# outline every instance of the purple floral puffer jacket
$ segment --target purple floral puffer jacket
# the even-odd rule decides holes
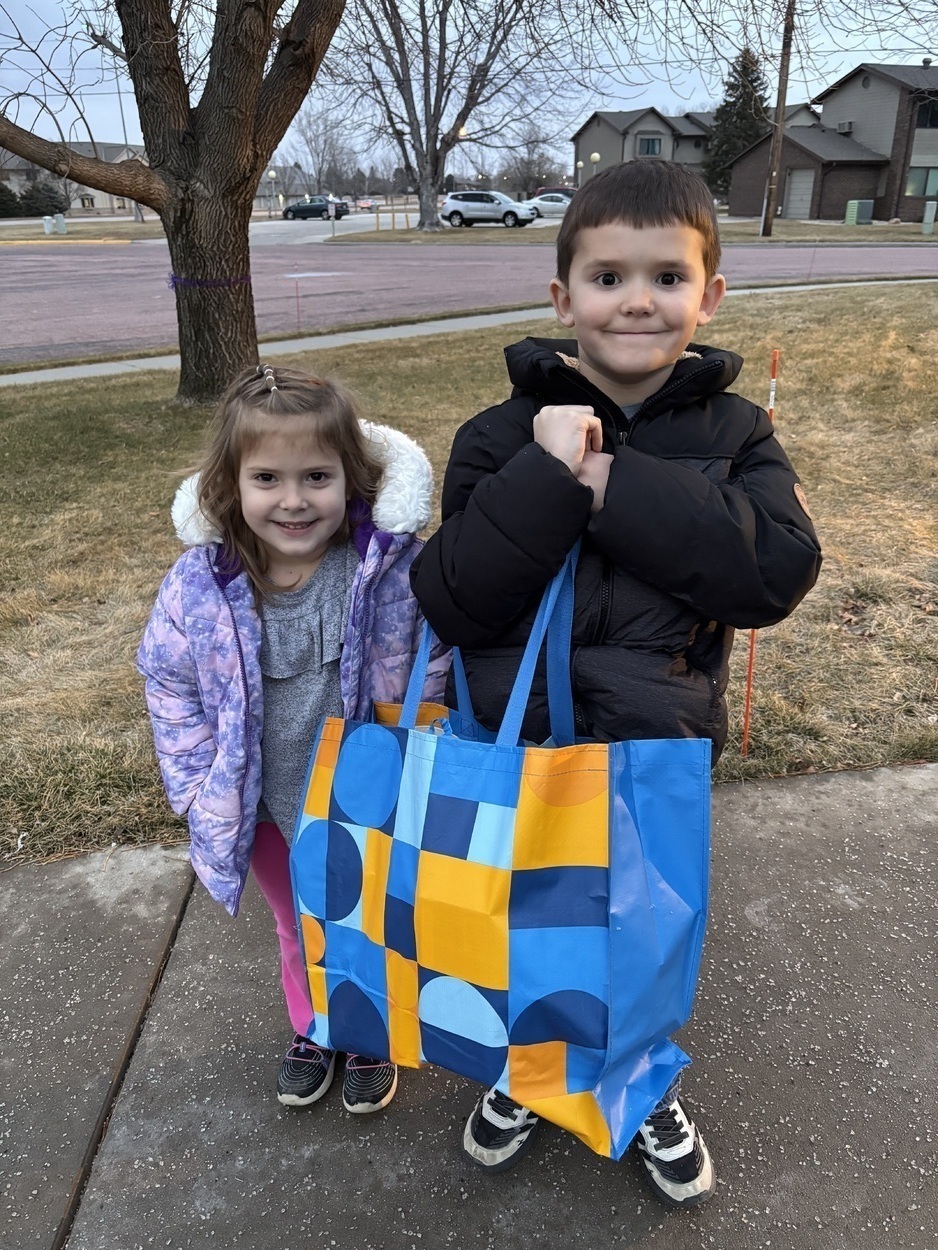
[[[165,577],[138,652],[137,666],[146,679],[146,695],[163,782],[173,811],[188,816],[192,864],[209,893],[235,916],[248,872],[261,787],[261,740],[263,724],[263,690],[259,659],[261,628],[250,581],[244,572],[227,571],[220,565],[221,547],[196,505],[195,479],[189,479],[178,492],[172,511],[179,538],[190,546]],[[409,586],[409,567],[423,545],[414,533],[429,522],[432,483],[429,464],[420,448],[399,431],[362,422],[372,448],[385,465],[385,476],[372,514],[362,507],[353,534],[362,561],[350,590],[348,624],[340,665],[345,717],[368,719],[373,700],[402,701],[424,621]],[[450,659],[449,652],[437,646],[432,658],[424,692],[425,699],[441,701]]]

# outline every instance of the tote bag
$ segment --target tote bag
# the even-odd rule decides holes
[[[398,721],[384,709],[384,724],[324,718],[313,746],[306,791],[291,852],[294,893],[315,1018],[309,1034],[319,1046],[384,1058],[405,1066],[438,1065],[502,1092],[571,1132],[602,1156],[619,1158],[688,1058],[668,1037],[690,1015],[704,932],[708,880],[710,742],[690,739],[575,743],[568,657],[575,552],[545,592],[498,735],[480,729],[465,706],[457,713],[420,702],[431,640],[425,636]],[[519,745],[520,728],[539,652],[549,629],[548,680],[552,735],[549,746]]]

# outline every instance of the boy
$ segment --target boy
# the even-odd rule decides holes
[[[498,726],[540,595],[578,538],[583,540],[576,576],[572,671],[578,734],[603,741],[645,738],[710,737],[715,761],[726,739],[728,661],[734,629],[771,625],[791,613],[819,576],[820,551],[801,487],[762,410],[727,390],[742,366],[739,356],[690,342],[696,329],[712,320],[725,291],[712,197],[698,177],[669,162],[643,161],[621,164],[593,177],[570,203],[557,238],[557,272],[549,291],[558,318],[577,340],[529,339],[506,350],[513,397],[473,418],[457,432],[443,486],[442,524],[412,567],[412,585],[427,618],[444,642],[462,647],[475,714],[489,728]],[[713,1195],[716,1183],[710,1154],[673,1087],[642,1126],[635,1142],[654,1193],[669,1206],[696,1207]],[[464,1132],[464,1150],[474,1162],[493,1172],[512,1166],[530,1146],[538,1118],[494,1089],[480,1098]],[[530,699],[521,735],[535,742],[549,737],[544,673]]]

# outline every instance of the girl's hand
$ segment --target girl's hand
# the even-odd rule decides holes
[[[534,441],[545,450],[563,462],[576,475],[587,451],[600,452],[602,445],[602,425],[591,407],[583,405],[551,405],[543,408],[534,416],[533,427]]]
[[[614,456],[600,451],[587,449],[575,474],[579,482],[591,488],[593,492],[593,500],[590,512],[595,513],[602,509],[610,470]]]

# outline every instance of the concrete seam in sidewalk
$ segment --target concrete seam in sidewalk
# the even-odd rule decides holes
[[[196,879],[195,872],[190,870],[188,885],[180,901],[162,952],[156,964],[139,1014],[128,1034],[125,1044],[116,1064],[108,1089],[66,1202],[65,1210],[50,1244],[50,1250],[63,1250],[67,1243],[81,1204],[94,1162],[107,1131],[112,1111],[118,1098],[144,1028],[152,1005],[175,947],[177,937],[191,899]]]

